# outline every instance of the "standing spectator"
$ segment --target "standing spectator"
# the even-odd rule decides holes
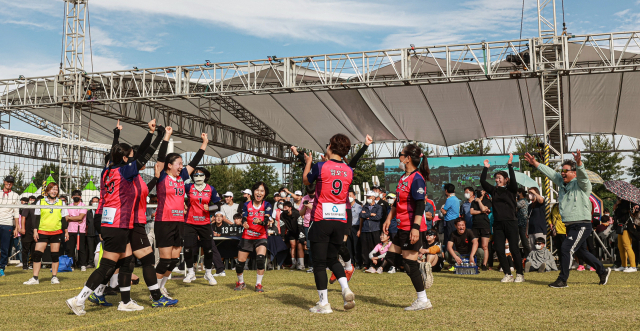
[[[307,239],[306,242],[307,251],[309,256],[309,263],[311,266],[307,271],[307,273],[313,273],[312,252],[310,247],[311,243],[308,239],[308,234],[313,203],[315,196],[315,185],[306,186],[307,195],[302,198],[302,202],[303,206],[299,213],[303,216],[303,229],[305,238]]]
[[[562,170],[560,174],[548,167],[539,163],[535,158],[528,153],[525,155],[526,161],[538,169],[554,183],[559,186],[558,197],[559,211],[562,217],[562,221],[567,225],[567,237],[559,248],[561,259],[561,271],[557,280],[548,286],[556,288],[568,287],[566,282],[569,276],[570,267],[573,259],[571,254],[574,253],[595,269],[600,279],[599,285],[605,285],[611,272],[611,268],[605,268],[601,262],[587,250],[586,241],[592,230],[591,217],[591,204],[589,197],[592,191],[592,187],[581,159],[581,153],[579,149],[574,155],[574,160],[565,160],[562,164]]]
[[[300,237],[299,234],[303,229],[298,229],[298,219],[300,216],[299,212],[290,201],[285,201],[283,204],[283,210],[280,217],[283,221],[286,228],[286,240],[290,245],[290,251],[292,262],[292,267],[296,265],[296,260],[298,270],[304,270],[304,250],[302,246],[299,242]],[[297,253],[297,260],[296,259],[296,251]]]
[[[531,249],[534,250],[539,238],[542,238],[546,243],[546,206],[544,197],[541,196],[538,188],[533,187],[528,189],[528,198],[531,203],[529,204],[528,209],[529,228],[528,229],[528,237]]]
[[[517,201],[516,205],[517,209],[518,229],[519,233],[520,241],[523,247],[523,256],[528,256],[531,249],[528,237],[528,229],[529,217],[528,210],[529,202],[527,199],[527,192],[522,188],[517,188]],[[517,244],[516,247],[517,250]]]
[[[509,154],[508,167],[509,173],[502,171],[497,172],[494,176],[496,187],[487,182],[487,176],[489,168],[489,161],[485,160],[480,182],[484,190],[492,196],[494,219],[493,227],[495,246],[500,264],[505,275],[501,282],[524,282],[522,259],[517,245],[519,238],[518,223],[516,213],[516,194],[518,189],[512,163],[513,155]],[[513,261],[515,266],[516,274],[515,280],[511,273],[505,250],[505,244],[507,240],[515,245],[516,249],[512,250]]]
[[[475,194],[473,188],[469,187],[465,187],[464,190],[465,201],[462,204],[460,212],[464,219],[466,223],[466,229],[473,229],[473,216],[470,212],[471,205],[475,198]]]
[[[18,252],[22,252],[21,236],[22,238],[21,230],[23,226],[21,217],[18,218],[18,223],[13,230],[13,234],[10,247],[10,256],[16,254],[18,258],[19,262],[16,266],[18,268],[23,266],[22,254],[17,254]],[[22,197],[19,204],[24,205],[28,204],[29,200],[27,197]],[[18,209],[21,216],[23,210],[22,208]],[[13,253],[14,250],[17,253]]]
[[[636,227],[630,214],[632,214],[631,205],[629,201],[618,198],[618,199],[614,206],[614,226],[618,231],[617,239],[621,265],[619,268],[613,269],[616,271],[633,272],[637,272],[636,263],[636,257],[632,247],[632,238],[637,237],[637,232]]]
[[[68,225],[69,240],[66,246],[66,255],[73,258],[75,268],[80,267],[82,272],[86,271],[87,258],[86,243],[86,232],[87,224],[86,219],[87,209],[68,209],[67,212],[68,216],[66,218]],[[72,192],[72,205],[75,206],[86,206],[81,200],[82,193],[79,189]]]
[[[33,254],[35,247],[35,242],[33,236],[34,225],[35,209],[28,209],[26,208],[21,210],[21,227],[20,231],[21,235],[22,252],[23,270],[32,269],[32,264],[31,257]],[[34,196],[32,201],[31,196],[29,199],[29,205],[36,205],[36,199]]]
[[[233,202],[233,193],[228,191],[223,196],[225,203],[220,207],[224,217],[223,221],[227,224],[231,225],[235,224],[233,220],[233,216],[238,213],[242,212],[239,204]]]
[[[18,228],[20,215],[19,208],[0,208],[0,278],[5,275],[4,271],[8,261],[10,250],[12,237],[14,234],[14,228]],[[20,198],[18,194],[12,191],[12,188],[15,180],[13,176],[10,175],[5,177],[3,185],[2,197],[0,199],[0,204],[7,205],[18,205]]]
[[[393,240],[398,231],[397,224],[398,226],[398,220],[397,218],[393,218],[390,223],[388,231],[389,232],[388,234],[390,238],[390,240]],[[395,202],[396,196],[393,192],[387,196],[387,201],[390,206],[392,206]],[[393,267],[394,266],[390,267],[393,268]]]
[[[363,263],[364,268],[368,268],[365,272],[375,273],[376,271],[370,258],[369,259],[369,254],[380,241],[380,221],[382,218],[382,206],[374,201],[374,193],[370,191],[365,195],[366,199],[366,203],[362,208],[360,215],[361,220],[360,225],[359,236],[361,244]]]
[[[360,226],[360,214],[362,210],[362,205],[357,203],[355,197],[355,193],[351,187],[349,193],[349,202],[351,206],[352,220],[351,226],[351,230],[347,240],[347,247],[352,258],[352,263],[357,270],[362,266],[361,256],[357,254],[360,253],[360,243],[358,235],[359,230]]]
[[[455,195],[455,185],[448,183],[444,185],[444,189],[447,196],[447,198],[444,205],[442,206],[441,211],[444,216],[444,242],[448,242],[450,237],[451,233],[455,231],[455,226],[453,221],[460,217],[459,210],[460,212],[460,201]]]
[[[485,271],[489,270],[488,264],[490,256],[492,256],[492,251],[488,249],[491,236],[491,224],[488,216],[491,211],[492,203],[484,190],[477,190],[475,193],[476,198],[471,205],[470,212],[473,216],[473,229],[472,229],[474,236],[479,239],[479,245],[485,253],[481,266],[481,270]]]
[[[449,264],[453,265],[454,263],[459,265],[462,264],[461,255],[469,255],[469,262],[473,263],[473,258],[476,257],[478,262],[484,260],[484,251],[478,247],[478,240],[470,229],[466,229],[466,224],[465,219],[461,218],[455,221],[456,231],[452,233],[449,242],[447,243],[446,258]]]
[[[246,200],[243,202],[247,202],[251,201],[252,193],[250,189],[246,189],[242,191],[243,198]],[[242,211],[238,211],[241,213],[242,213]]]
[[[376,203],[382,206],[382,220],[386,220],[387,215],[390,210],[390,206],[388,202],[384,199],[384,194],[381,190],[379,186],[375,185],[372,188],[374,195],[373,197]]]
[[[92,255],[96,248],[99,241],[98,239],[98,235],[95,224],[95,209],[88,209],[86,215],[86,244],[85,248],[87,252],[87,267],[94,268],[95,266],[93,262]],[[91,206],[97,206],[99,202],[99,197],[93,197],[88,204]]]
[[[434,201],[428,198],[428,195],[425,191],[425,205],[430,204],[433,211],[432,219],[427,221],[427,231],[435,227],[437,230],[437,225],[438,217],[436,213],[436,209]]]

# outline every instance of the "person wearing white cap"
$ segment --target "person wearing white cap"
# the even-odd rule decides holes
[[[221,211],[224,217],[224,223],[231,225],[235,225],[233,218],[234,215],[241,212],[241,208],[238,204],[234,203],[233,198],[234,196],[232,192],[228,191],[222,195],[225,203],[221,207]]]
[[[251,201],[252,194],[251,190],[247,189],[246,189],[242,191],[243,197],[245,198],[245,202]]]

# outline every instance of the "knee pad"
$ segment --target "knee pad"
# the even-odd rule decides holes
[[[244,269],[244,265],[246,261],[244,262],[237,261],[239,262],[236,265],[235,270],[237,274],[243,274]]]
[[[131,274],[133,271],[133,255],[132,255],[120,260],[123,260],[122,266],[120,269],[120,273],[125,274]]]
[[[60,254],[59,252],[51,252],[51,255],[52,263],[57,263],[59,262],[59,258]]]
[[[179,259],[177,258],[172,258],[170,261],[169,271],[171,271],[178,265],[179,261]]]
[[[150,253],[140,259],[139,259],[143,267],[153,265],[155,261],[155,257],[153,252],[151,253]]]
[[[116,262],[115,267],[115,269],[118,269],[122,267],[124,263],[124,259],[120,259]]]
[[[38,251],[34,251],[32,254],[32,262],[35,263],[40,263],[42,259],[43,253],[43,252]]]
[[[164,274],[169,268],[171,264],[171,259],[166,259],[160,258],[158,263],[156,267],[156,273],[159,274]],[[173,268],[169,269],[172,270]]]
[[[258,270],[263,270],[265,269],[266,261],[266,257],[267,256],[259,254],[261,255],[257,255],[257,261],[256,266]]]
[[[413,274],[411,273],[418,271],[419,273],[419,265],[417,261],[410,260],[406,259],[403,259],[404,269],[405,267],[405,272],[408,274]]]

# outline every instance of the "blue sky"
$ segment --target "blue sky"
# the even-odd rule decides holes
[[[90,15],[94,70],[99,71],[138,67],[147,67],[201,63],[205,60],[216,62],[264,58],[268,55],[291,56],[402,47],[412,44],[425,45],[510,39],[519,37],[522,1],[516,0],[416,1],[279,1],[217,1],[195,0],[172,1],[160,0],[90,0]],[[62,0],[30,0],[26,1],[0,0],[0,78],[55,74],[60,60],[63,5]],[[640,29],[640,0],[620,1],[565,0],[566,21],[570,32],[577,34]],[[536,36],[537,31],[535,0],[525,0],[524,37]],[[562,21],[560,4],[558,0],[558,21]],[[92,65],[87,57],[87,72]]]

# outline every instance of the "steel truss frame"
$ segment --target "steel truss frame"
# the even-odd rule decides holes
[[[61,143],[2,134],[0,132],[0,154],[27,158],[52,162],[59,162],[60,158],[76,160],[78,165],[87,167],[100,168],[104,168],[104,150],[81,146],[70,151],[74,154],[67,154],[70,150],[61,147]]]

